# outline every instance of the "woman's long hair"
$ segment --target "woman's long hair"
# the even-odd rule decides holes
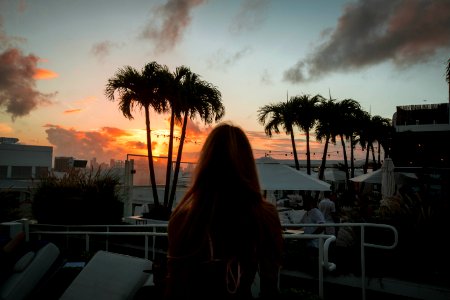
[[[278,215],[273,216],[271,220],[267,220],[268,216],[275,214],[263,211],[272,209],[263,199],[251,145],[243,130],[228,123],[222,123],[215,127],[211,132],[204,143],[196,169],[191,187],[174,210],[171,219],[178,220],[169,224],[169,232],[176,232],[177,244],[183,248],[189,243],[203,248],[212,240],[216,254],[223,257],[236,256],[248,257],[252,255],[250,252],[255,249],[268,232],[261,227],[271,223],[276,224]],[[179,251],[185,252],[187,249],[182,250],[172,249],[174,255]],[[200,249],[192,248],[187,251],[195,252]],[[185,255],[188,253],[177,253]]]

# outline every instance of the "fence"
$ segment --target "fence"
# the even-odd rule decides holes
[[[112,243],[110,238],[118,236],[122,237],[142,237],[143,246],[137,248],[143,251],[142,257],[149,259],[149,253],[153,261],[158,253],[165,253],[166,248],[160,248],[161,244],[158,247],[157,238],[167,237],[167,224],[125,225],[78,225],[68,226],[36,224],[30,224],[25,221],[25,227],[29,238],[38,240],[42,239],[51,240],[51,237],[61,236],[64,237],[65,245],[62,245],[60,241],[58,246],[63,248],[70,249],[74,238],[78,238],[78,242],[81,240],[84,244],[84,251],[89,252],[93,250],[91,248],[92,238],[101,236],[105,237],[104,250],[109,251]],[[366,271],[365,252],[366,248],[392,249],[396,247],[398,240],[398,234],[396,229],[392,226],[384,224],[364,223],[338,223],[332,225],[336,227],[349,227],[358,228],[360,232],[361,282],[362,299],[366,299]],[[296,233],[291,229],[296,229],[309,226],[330,226],[326,224],[281,224],[285,230],[284,236],[285,240],[299,239],[319,239],[318,282],[318,294],[320,298],[324,299],[324,271],[331,271],[335,269],[336,265],[329,261],[329,250],[331,243],[336,242],[336,237],[332,235],[321,234],[317,235],[313,234]],[[388,245],[370,243],[366,242],[365,233],[367,228],[371,228],[386,229],[392,231],[392,243]],[[289,272],[284,272],[282,268],[281,273],[289,275]]]

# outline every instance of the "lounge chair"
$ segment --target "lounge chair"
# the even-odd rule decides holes
[[[13,268],[13,272],[0,286],[0,300],[20,300],[25,299],[31,295],[31,294],[49,271],[56,261],[59,256],[60,252],[59,248],[54,243],[47,243],[42,247],[35,251],[29,251],[22,256],[15,264]]]
[[[138,290],[146,284],[153,282],[151,275],[148,271],[152,269],[152,262],[146,259],[115,253],[103,251],[98,251],[77,276],[61,296],[60,300],[77,300],[82,299],[86,300],[90,299],[94,300],[116,300],[133,299]]]

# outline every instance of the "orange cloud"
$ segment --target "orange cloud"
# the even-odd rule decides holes
[[[34,79],[39,79],[37,80],[44,79],[51,79],[55,78],[59,76],[56,72],[51,71],[51,70],[37,68],[33,76]]]
[[[112,137],[113,137],[132,136],[132,134],[128,132],[128,131],[113,127],[102,127],[102,132],[103,132],[108,135]]]
[[[0,123],[0,133],[9,133],[13,132],[13,129],[8,125],[4,123]]]
[[[67,110],[62,113],[67,114],[77,113],[81,112],[81,109],[74,109],[70,110]]]

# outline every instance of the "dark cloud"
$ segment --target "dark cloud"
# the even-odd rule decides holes
[[[360,0],[346,6],[335,30],[330,32],[327,39],[307,58],[299,61],[284,73],[284,79],[294,83],[316,79],[334,71],[351,71],[388,61],[392,62],[398,67],[404,67],[428,61],[440,50],[450,49],[450,0]]]
[[[222,50],[217,51],[213,57],[208,60],[208,65],[210,68],[221,69],[225,69],[228,67],[236,64],[236,62],[247,56],[249,56],[252,52],[252,48],[250,47],[244,47],[238,51],[230,54],[231,53],[226,53]]]
[[[258,29],[265,19],[268,8],[269,0],[243,0],[241,5],[240,10],[237,15],[233,19],[233,21],[230,27],[230,31],[233,33],[237,33],[243,30],[253,30]]]
[[[260,74],[261,82],[262,84],[267,85],[272,85],[273,83],[272,78],[270,72],[266,69],[265,68],[262,72],[261,76]]]
[[[111,41],[103,41],[97,43],[93,45],[91,49],[91,53],[100,60],[102,60],[109,55],[112,49],[115,48],[120,47],[120,45]]]
[[[0,107],[5,108],[7,113],[10,114],[13,120],[18,117],[22,117],[28,114],[42,104],[50,103],[50,97],[53,95],[43,94],[36,89],[34,76],[37,71],[37,63],[39,58],[33,54],[25,55],[17,48],[10,48],[0,53]]]
[[[11,117],[13,121],[18,117],[22,117],[27,115],[34,109],[40,105],[50,103],[50,99],[53,95],[40,93],[36,88],[35,76],[41,74],[45,70],[36,68],[40,58],[32,54],[24,55],[20,49],[14,46],[17,43],[24,41],[24,39],[8,36],[3,29],[2,19],[0,15],[0,109],[4,109]]]
[[[192,9],[196,6],[203,4],[207,0],[168,0],[165,4],[157,6],[155,8],[152,12],[152,17],[147,25],[142,32],[140,37],[154,41],[155,51],[160,52],[174,48],[177,43],[181,40],[185,28],[190,24],[191,20],[190,14]]]

